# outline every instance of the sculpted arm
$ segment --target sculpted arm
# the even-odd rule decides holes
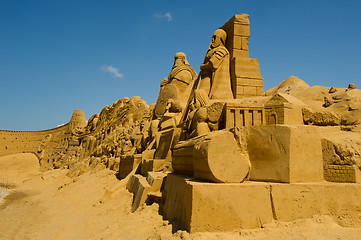
[[[220,65],[223,61],[226,56],[228,55],[228,51],[227,50],[222,48],[214,52],[214,54],[207,60],[209,61],[205,61],[200,67],[201,70],[206,70],[213,71],[217,70]]]

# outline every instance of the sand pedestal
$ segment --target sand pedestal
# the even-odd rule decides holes
[[[251,162],[250,179],[254,181],[263,181],[288,183],[305,182],[323,182],[323,165],[321,139],[319,131],[316,127],[299,125],[288,126],[284,125],[268,125],[270,126],[251,127],[249,135],[248,148],[249,158]]]
[[[312,217],[314,215],[329,215],[342,224],[348,226],[361,226],[361,184],[343,183],[296,183],[288,184],[284,183],[246,182],[237,184],[233,183],[218,184],[194,181],[187,177],[175,174],[168,174],[163,192],[165,203],[162,210],[165,218],[174,221],[182,229],[192,232],[217,231],[230,231],[241,228],[257,228],[274,220],[285,221]]]

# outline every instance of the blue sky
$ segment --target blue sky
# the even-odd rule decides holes
[[[65,0],[59,1],[17,0],[0,0],[0,129],[19,130],[39,130],[52,128],[69,121],[74,108],[84,110],[87,119],[104,107],[123,97],[139,96],[150,104],[156,101],[161,80],[168,75],[172,67],[174,54],[180,51],[186,53],[189,63],[198,73],[213,32],[236,14],[245,13],[250,14],[251,36],[249,44],[250,57],[259,59],[265,90],[275,86],[280,82],[293,74],[311,85],[346,87],[350,83],[354,83],[361,89],[361,0],[297,1],[258,0],[250,1],[213,1],[123,1]]]

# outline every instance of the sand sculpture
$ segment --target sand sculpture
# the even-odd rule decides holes
[[[38,132],[0,131],[1,155],[23,152],[35,152],[43,170],[55,168],[69,168],[68,176],[77,176],[90,169],[105,166],[116,171],[119,179],[127,179],[127,189],[134,194],[132,210],[136,211],[142,204],[155,202],[160,205],[162,215],[182,229],[193,232],[200,231],[226,231],[238,228],[256,228],[274,220],[287,221],[299,218],[306,218],[316,214],[330,215],[342,224],[352,226],[361,225],[361,126],[361,91],[352,83],[346,88],[325,87],[317,86],[311,87],[299,78],[292,76],[264,93],[258,59],[249,58],[248,42],[250,37],[250,22],[247,13],[234,16],[214,33],[198,75],[189,64],[183,52],[175,53],[173,66],[168,77],[162,80],[157,103],[149,106],[139,97],[123,98],[94,115],[86,122],[83,112],[76,110],[68,124],[54,129]]]
[[[214,32],[209,48],[205,57],[204,61],[200,67],[201,70],[200,75],[199,84],[199,88],[205,91],[211,99],[226,99],[233,98],[232,89],[231,91],[230,73],[229,69],[230,65],[230,61],[229,52],[225,46],[227,34],[223,29],[219,29]]]

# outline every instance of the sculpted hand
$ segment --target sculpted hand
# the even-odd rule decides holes
[[[208,66],[208,64],[203,64],[205,63],[201,64],[200,69],[202,70],[206,70]]]

